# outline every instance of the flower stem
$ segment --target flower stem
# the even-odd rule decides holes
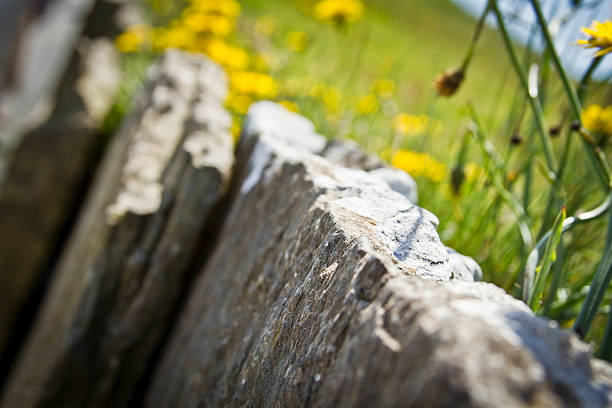
[[[554,66],[557,70],[570,103],[575,119],[582,125],[581,120],[581,113],[582,109],[580,100],[578,94],[570,82],[569,78],[561,62],[548,28],[547,22],[543,14],[539,0],[530,0],[534,10],[550,55]],[[583,138],[583,144],[604,191],[608,191],[609,187],[609,176],[602,167],[592,147]],[[584,88],[590,76],[599,62],[593,62],[589,70],[588,76],[585,76],[586,80],[583,85],[582,81],[580,85]]]
[[[478,21],[475,32],[474,33],[467,53],[463,63],[461,67],[461,72],[465,72],[473,56],[475,49],[477,43],[483,28],[486,17],[491,9],[491,1],[489,1],[486,6]]]
[[[537,95],[532,95],[529,89],[529,85],[526,72],[520,61],[513,43],[508,32],[504,19],[500,11],[496,0],[492,0],[490,4],[496,16],[504,42],[510,56],[511,61],[519,78],[522,88],[526,94],[533,112],[537,128],[542,142],[548,170],[556,175],[557,171],[557,164],[554,155],[552,145],[545,122],[543,109]]]

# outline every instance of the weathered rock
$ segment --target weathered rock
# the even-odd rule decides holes
[[[65,23],[70,27],[71,36],[78,37],[78,32],[72,25],[80,27],[85,24],[85,36],[79,49],[69,58],[75,39],[68,41],[68,50],[54,45],[36,55],[30,55],[34,50],[25,49],[32,59],[22,71],[34,71],[32,82],[24,86],[22,98],[17,100],[12,119],[18,123],[10,123],[11,119],[3,115],[0,139],[7,139],[7,146],[16,144],[15,150],[1,158],[9,163],[0,178],[0,355],[4,364],[16,353],[15,347],[5,351],[11,335],[15,346],[21,342],[21,332],[25,331],[32,312],[28,302],[44,280],[60,248],[67,229],[77,210],[85,185],[97,163],[107,137],[99,133],[98,129],[104,116],[111,106],[119,84],[117,52],[108,40],[96,39],[103,34],[114,34],[112,15],[117,6],[99,0],[87,22],[82,23],[94,1],[86,0],[58,1],[50,7],[60,7],[67,16],[79,22],[60,19],[50,26],[48,34],[53,41],[66,40]],[[23,135],[19,133],[25,125],[22,119],[28,116],[43,94],[54,92],[57,102],[47,122]],[[104,98],[97,92],[95,101],[90,97],[93,89],[105,89]],[[65,70],[65,74],[59,84],[46,77],[54,77]],[[64,17],[52,11],[46,18]],[[48,81],[39,84],[38,74]],[[50,40],[40,34],[39,40]],[[70,59],[67,69],[65,59]],[[5,133],[16,133],[9,137]]]
[[[345,167],[369,171],[386,167],[386,165],[380,158],[375,155],[364,152],[354,141],[348,140],[330,140],[321,153],[321,155],[332,162]]]
[[[266,103],[256,105],[249,113],[238,150],[234,200],[213,255],[198,279],[149,389],[146,402],[149,407],[236,406],[535,406],[565,405],[602,406],[612,403],[610,366],[590,359],[589,346],[534,315],[525,305],[491,284],[454,281],[447,248],[437,239],[436,218],[364,171],[342,168],[308,152],[304,136],[291,142],[290,114],[282,118],[284,134],[272,130],[273,123],[264,119],[268,113],[279,109]]]
[[[387,183],[391,189],[403,195],[413,203],[417,204],[418,198],[418,194],[416,182],[414,180],[409,174],[402,170],[390,168],[380,168],[369,171],[369,173]]]
[[[454,279],[465,281],[481,281],[483,276],[480,266],[470,257],[461,254],[451,248],[446,247],[449,258],[449,262],[452,267]]]
[[[349,168],[364,170],[375,176],[389,185],[394,191],[398,192],[406,197],[412,202],[416,204],[418,199],[417,185],[413,178],[407,173],[401,170],[394,168],[383,162],[380,158],[375,155],[364,152],[355,142],[348,140],[330,140],[320,154],[333,163]]]
[[[74,232],[60,260],[53,283],[32,333],[5,392],[2,407],[56,406],[61,407],[120,407],[128,404],[138,381],[145,375],[154,353],[167,329],[181,292],[188,278],[190,264],[211,238],[203,235],[207,221],[214,221],[214,210],[227,184],[233,160],[230,116],[223,108],[226,91],[224,74],[218,66],[200,57],[171,50],[150,72],[148,89],[134,113],[127,119],[109,148]]]

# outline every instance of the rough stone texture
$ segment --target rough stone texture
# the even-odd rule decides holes
[[[594,407],[612,403],[610,366],[590,358],[589,346],[534,315],[525,305],[491,284],[453,281],[448,252],[435,233],[436,218],[365,172],[342,168],[309,153],[304,137],[285,143],[299,133],[287,125],[293,114],[286,113],[280,128],[262,118],[279,109],[265,102],[251,108],[238,150],[234,200],[214,253],[198,279],[149,389],[146,402],[149,407],[242,406],[531,406],[578,405]]]
[[[381,168],[388,167],[378,156],[364,152],[354,141],[348,140],[333,140],[328,142],[321,154],[324,157],[330,161],[345,167],[369,171]]]
[[[226,187],[233,160],[230,116],[223,108],[226,91],[225,77],[220,68],[206,59],[171,50],[150,72],[149,85],[142,100],[115,137],[105,157],[77,225],[59,262],[55,279],[43,305],[41,313],[6,390],[1,406],[5,408],[42,406],[73,407],[120,407],[128,404],[133,395],[135,385],[144,375],[170,321],[193,260],[209,237],[202,237],[205,227]]]
[[[67,225],[74,215],[86,181],[95,167],[106,139],[97,129],[111,105],[119,83],[116,50],[107,42],[96,38],[104,34],[114,35],[111,18],[116,7],[99,0],[85,26],[84,39],[79,50],[74,52],[64,76],[55,93],[58,102],[46,122],[25,134],[12,153],[6,158],[8,162],[4,176],[0,174],[0,300],[0,358],[10,359],[15,350],[5,351],[10,336],[21,331],[17,329],[19,317],[27,321],[25,309],[29,299],[43,281],[58,250]],[[66,67],[61,55],[49,55],[46,49],[42,55],[47,59],[30,61],[45,76],[48,65]],[[35,107],[26,103],[36,104],[37,100],[27,96],[14,115],[19,119]],[[82,19],[86,16],[92,2],[81,0],[77,15]],[[3,116],[3,132],[19,132],[7,124],[9,120]],[[106,89],[104,98],[98,92],[94,101],[90,89]],[[64,10],[65,14],[76,19],[74,11]],[[69,23],[81,26],[83,21]],[[98,69],[92,70],[93,63]],[[50,47],[52,52],[58,47]]]

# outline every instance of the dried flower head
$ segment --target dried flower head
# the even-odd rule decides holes
[[[514,132],[510,140],[510,144],[514,146],[517,146],[523,143],[524,140],[521,134],[517,132]]]
[[[562,123],[558,125],[556,125],[549,128],[549,133],[551,137],[558,137],[563,127]]]
[[[464,78],[464,73],[462,69],[456,69],[452,70],[448,70],[443,73],[436,78],[433,84],[433,88],[436,90],[438,94],[442,96],[449,97],[456,93]]]
[[[582,28],[582,31],[591,37],[587,39],[578,40],[578,44],[583,45],[587,48],[598,48],[597,57],[600,57],[612,52],[612,22],[606,21],[602,23],[598,21],[593,21],[590,28]]]

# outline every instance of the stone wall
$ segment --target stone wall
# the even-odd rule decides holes
[[[475,261],[446,247],[437,236],[437,217],[418,205],[414,180],[349,143],[325,140],[308,120],[268,101],[251,106],[233,161],[229,115],[223,108],[225,77],[217,66],[203,58],[171,50],[151,70],[146,91],[109,146],[57,265],[50,290],[5,385],[0,407],[140,406],[154,407],[239,406],[607,406],[612,404],[612,367],[591,357],[591,347],[548,321],[534,316],[527,306],[491,284],[478,282],[483,274]]]

